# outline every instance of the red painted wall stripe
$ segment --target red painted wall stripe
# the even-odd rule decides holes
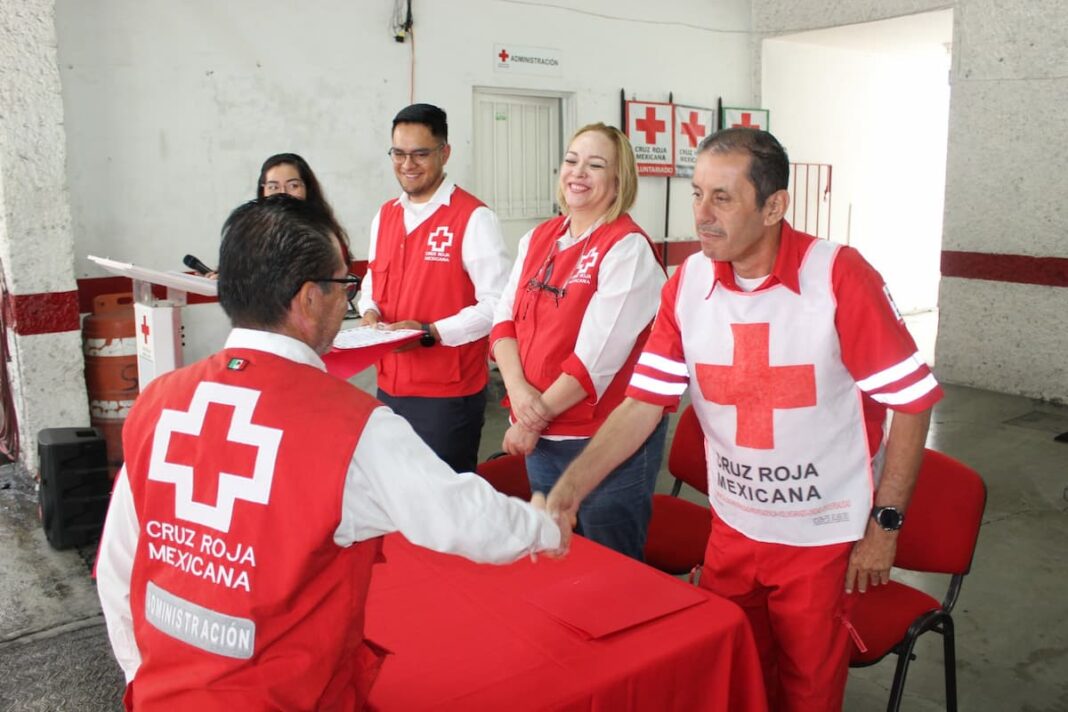
[[[701,250],[700,242],[696,240],[688,241],[664,241],[656,243],[660,248],[662,264],[666,266],[677,266],[681,264],[691,255]]]
[[[12,330],[21,336],[76,331],[80,328],[80,322],[78,308],[78,293],[74,291],[67,292],[24,294],[18,295],[8,294]]]
[[[1059,287],[1068,287],[1068,258],[983,253],[943,250],[941,258],[941,271],[943,276]]]

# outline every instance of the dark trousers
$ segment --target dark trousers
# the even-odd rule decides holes
[[[481,432],[485,420],[486,396],[485,389],[473,395],[458,397],[419,397],[413,396],[395,397],[378,388],[377,398],[396,413],[407,420],[423,441],[443,460],[457,472],[474,472],[477,463]]]

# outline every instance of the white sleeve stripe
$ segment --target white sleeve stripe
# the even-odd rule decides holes
[[[898,405],[915,401],[919,399],[933,390],[938,386],[937,382],[932,374],[928,374],[924,379],[905,388],[896,392],[876,394],[870,396],[875,400],[886,405]]]
[[[660,395],[673,396],[681,396],[685,391],[689,383],[678,383],[661,381],[644,375],[635,373],[630,380],[630,385],[634,387]]]
[[[887,384],[902,379],[925,365],[915,353],[901,362],[874,374],[858,382],[858,387],[865,392],[869,392]]]
[[[675,376],[688,376],[688,371],[685,363],[677,361],[649,352],[642,352],[637,363],[663,372]]]

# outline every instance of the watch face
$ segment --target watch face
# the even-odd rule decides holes
[[[896,530],[900,528],[902,523],[902,518],[900,513],[893,507],[885,507],[879,509],[876,514],[876,521],[881,527],[887,530]]]

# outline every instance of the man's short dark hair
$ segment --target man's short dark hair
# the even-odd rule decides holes
[[[438,107],[430,104],[420,103],[403,108],[394,118],[392,126],[394,130],[400,123],[413,123],[425,125],[434,137],[440,141],[447,143],[448,139],[448,129],[446,112]]]
[[[763,208],[767,198],[777,191],[788,189],[790,168],[789,159],[785,150],[778,140],[767,131],[744,128],[727,128],[716,132],[702,140],[696,153],[712,152],[717,154],[742,153],[750,156],[749,178],[756,191],[756,208]]]
[[[218,299],[235,327],[267,329],[280,325],[284,320],[293,298],[306,281],[333,277],[341,266],[338,240],[331,232],[329,219],[311,203],[284,194],[278,194],[247,202],[233,211],[223,226],[219,262]]]

